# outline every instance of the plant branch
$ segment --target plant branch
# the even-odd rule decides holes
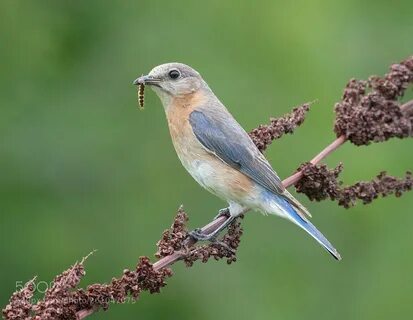
[[[330,154],[336,150],[343,144],[347,141],[346,136],[342,135],[326,147],[309,162],[314,165],[315,165],[322,161],[324,159]],[[283,181],[283,185],[287,188],[291,186],[296,184],[303,176],[302,171],[298,171],[292,175],[284,180]]]
[[[315,165],[319,163],[330,154],[336,150],[347,141],[346,135],[342,135],[336,139],[313,158],[310,162],[311,164]],[[295,184],[301,179],[303,175],[301,171],[297,171],[297,172],[287,178],[283,181],[283,185],[287,188]],[[400,108],[404,113],[409,114],[413,112],[413,99],[400,106]]]

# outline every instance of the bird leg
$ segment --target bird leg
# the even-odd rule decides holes
[[[226,228],[232,223],[233,223],[236,218],[235,216],[231,216],[229,213],[229,208],[224,208],[226,209],[221,209],[218,214],[215,218],[214,220],[220,217],[221,216],[226,216],[228,217],[224,223],[217,228],[217,229],[212,232],[208,234],[205,234],[202,230],[198,228],[190,232],[189,231],[189,236],[196,240],[197,241],[209,241],[216,242],[216,238],[220,232]]]
[[[218,214],[214,217],[214,220],[218,219],[219,217],[224,216],[228,217],[230,215],[229,208],[228,206],[227,208],[223,208],[219,210]]]

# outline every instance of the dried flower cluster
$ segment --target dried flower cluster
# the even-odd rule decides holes
[[[85,274],[83,259],[80,263],[76,263],[71,267],[55,278],[52,286],[46,292],[43,299],[33,306],[34,319],[57,319],[67,317],[74,317],[76,312],[76,303],[74,303],[76,295],[71,292],[79,283],[81,279]]]
[[[402,138],[408,137],[412,134],[413,122],[413,117],[406,115],[400,108],[400,103],[396,100],[403,95],[408,85],[413,83],[413,56],[397,64],[393,64],[390,69],[390,72],[383,77],[372,76],[368,81],[350,80],[346,87],[341,101],[335,105],[336,119],[334,130],[338,136],[345,135],[347,139],[356,145],[366,145],[372,142],[380,142],[385,141],[393,137]]]
[[[158,259],[159,258],[171,255],[176,251],[182,250],[185,246],[184,242],[188,236],[188,232],[186,226],[187,221],[188,223],[188,217],[184,210],[182,206],[178,210],[178,212],[170,229],[165,230],[162,235],[162,237],[157,243],[157,247],[158,249],[155,255]]]
[[[182,259],[187,266],[192,266],[194,262],[199,260],[205,263],[211,258],[218,260],[226,258],[228,265],[236,261],[236,251],[239,245],[243,231],[240,222],[236,221],[229,226],[226,234],[216,240],[216,241],[203,245],[190,246],[191,238],[188,238],[188,231],[186,225],[189,218],[181,206],[170,229],[164,231],[161,239],[157,244],[158,249],[155,256],[159,258],[169,256],[176,252],[180,253]]]
[[[380,196],[384,197],[393,194],[398,198],[406,191],[412,190],[413,186],[413,181],[411,172],[407,172],[404,178],[397,178],[389,175],[384,171],[379,174],[371,181],[361,181],[349,186],[341,187],[342,182],[337,179],[343,168],[342,163],[333,169],[328,169],[326,165],[313,165],[309,162],[300,166],[299,170],[303,173],[303,177],[295,186],[298,192],[306,194],[310,200],[322,201],[328,198],[347,208],[355,205],[356,200],[360,200],[365,204],[371,203],[372,201]]]
[[[3,311],[3,318],[8,319],[19,320],[23,319],[27,320],[32,319],[38,320],[42,319],[76,319],[75,314],[76,308],[73,304],[74,293],[70,290],[76,287],[85,273],[82,259],[82,262],[76,264],[55,278],[52,287],[47,290],[45,294],[44,299],[35,304],[32,300],[34,294],[35,280],[28,282],[23,289],[13,294],[9,303]]]
[[[239,221],[236,221],[229,226],[226,234],[221,238],[214,242],[207,244],[193,247],[187,250],[184,255],[183,260],[187,266],[192,266],[194,262],[199,260],[206,264],[211,257],[215,260],[226,259],[227,263],[230,264],[236,261],[236,252],[240,243],[240,239],[243,233],[243,230]]]
[[[259,127],[252,130],[249,134],[251,138],[260,151],[264,152],[274,139],[278,139],[285,134],[290,134],[294,132],[294,130],[304,122],[306,114],[310,109],[311,103],[306,103],[302,105],[294,108],[291,113],[287,114],[282,117],[278,118],[271,118],[270,124],[266,125],[259,125]]]
[[[33,279],[27,283],[24,288],[14,293],[10,299],[9,304],[2,310],[4,319],[31,319],[33,306],[31,300],[34,294],[35,288],[35,282],[34,284],[35,279]]]
[[[335,109],[336,114],[335,131],[338,137],[343,136],[356,145],[367,145],[372,142],[380,142],[385,141],[393,137],[406,138],[413,135],[413,105],[411,101],[401,107],[398,100],[413,81],[413,56],[397,64],[393,64],[389,72],[383,77],[371,76],[368,81],[350,80],[345,89],[341,101],[336,104]],[[333,169],[329,169],[324,165],[314,165],[310,163],[303,163],[298,170],[304,175],[296,184],[297,191],[305,194],[312,200],[320,201],[328,198],[337,201],[339,205],[349,208],[355,204],[357,199],[361,200],[364,204],[370,203],[380,195],[385,196],[392,194],[399,196],[403,193],[412,189],[412,182],[411,173],[407,172],[405,178],[396,178],[388,175],[384,171],[368,182],[362,181],[348,187],[341,187],[342,182],[337,179],[343,168],[342,163]]]
[[[110,303],[121,303],[125,302],[127,297],[137,300],[142,291],[147,291],[151,293],[159,293],[161,288],[166,285],[165,278],[172,275],[171,269],[165,268],[159,271],[155,271],[152,266],[147,257],[141,257],[135,270],[124,270],[122,277],[118,278],[113,278],[110,284],[94,284],[87,287],[87,289],[76,289],[85,274],[84,265],[85,258],[80,263],[76,263],[71,267],[55,278],[52,287],[47,290],[43,299],[36,303],[32,303],[31,299],[34,293],[34,280],[30,281],[24,288],[13,294],[9,303],[3,311],[3,315],[4,319],[13,320],[26,320],[79,319],[78,312],[82,310],[91,310],[96,311],[100,308],[106,310]]]

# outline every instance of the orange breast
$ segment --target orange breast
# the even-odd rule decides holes
[[[189,116],[194,109],[205,101],[203,93],[198,91],[194,93],[186,95],[185,97],[175,98],[172,101],[166,112],[168,123],[173,144],[180,159],[183,164],[187,169],[188,162],[201,157],[209,156],[209,155],[199,142],[193,133],[192,128],[189,122]]]
[[[179,158],[183,165],[196,181],[209,191],[226,200],[239,201],[251,190],[253,183],[247,176],[235,169],[229,166],[213,154],[207,151],[201,144],[195,136],[189,121],[189,115],[193,111],[200,105],[206,101],[203,93],[198,91],[183,98],[175,98],[167,110],[168,123],[172,140]]]

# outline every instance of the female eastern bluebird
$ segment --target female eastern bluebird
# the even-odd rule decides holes
[[[178,156],[184,167],[199,184],[212,193],[228,202],[229,206],[229,216],[228,223],[248,209],[255,209],[266,214],[274,214],[290,220],[308,233],[316,240],[336,259],[341,260],[340,254],[306,217],[310,215],[306,208],[299,203],[283,186],[281,180],[263,155],[257,148],[243,128],[238,123],[214,94],[198,72],[186,65],[178,63],[168,63],[155,67],[147,76],[142,76],[135,80],[133,84],[141,84],[150,85],[160,98],[165,110],[172,140]],[[195,238],[202,240],[209,240],[216,236],[217,232],[206,236],[196,232],[192,234]]]

